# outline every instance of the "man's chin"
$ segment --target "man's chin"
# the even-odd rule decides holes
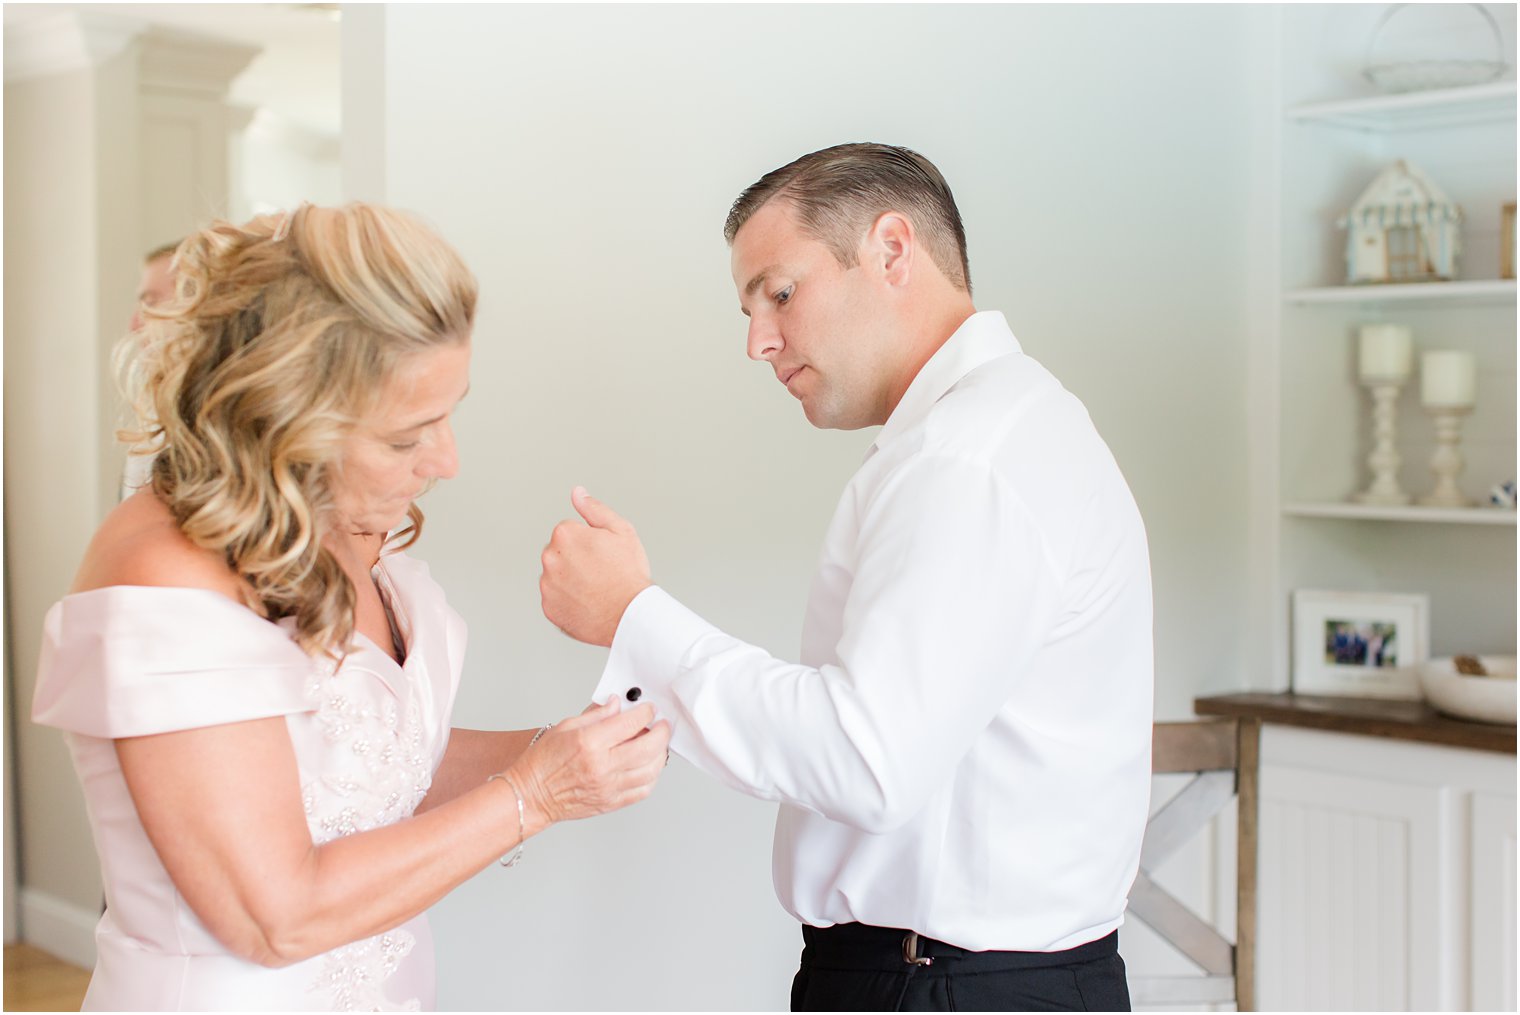
[[[819,429],[835,429],[836,425],[831,407],[823,403],[816,397],[812,399],[799,398],[805,417],[812,426]]]
[[[803,406],[804,415],[810,424],[818,429],[828,429],[846,431],[858,430],[875,424],[870,420],[854,418],[830,407],[825,407],[804,401]]]

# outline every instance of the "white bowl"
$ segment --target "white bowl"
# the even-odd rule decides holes
[[[1487,723],[1515,725],[1517,715],[1516,656],[1480,656],[1480,660],[1490,676],[1470,676],[1458,673],[1450,657],[1432,659],[1417,667],[1420,685],[1426,699],[1437,710],[1456,717]]]

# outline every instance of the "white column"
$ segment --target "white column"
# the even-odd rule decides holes
[[[80,793],[66,749],[57,734],[28,722],[44,611],[65,591],[99,516],[103,498],[100,458],[106,424],[101,415],[99,353],[109,314],[129,311],[136,266],[104,267],[108,250],[130,258],[135,236],[121,236],[97,216],[104,188],[98,172],[113,88],[134,83],[133,27],[77,11],[6,26],[4,146],[5,348],[4,400],[7,675],[15,724],[12,743],[21,883],[16,893],[22,937],[76,961],[93,956],[89,930],[100,904],[100,880]],[[123,284],[125,292],[102,302],[102,292]],[[130,159],[119,168],[135,180]]]
[[[225,102],[232,81],[259,52],[255,48],[156,28],[142,36],[140,63],[141,190],[143,242],[145,248],[183,236],[210,218],[229,215],[230,171],[230,141],[235,125],[247,119]]]

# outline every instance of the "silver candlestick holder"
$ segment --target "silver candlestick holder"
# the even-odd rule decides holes
[[[1404,384],[1403,379],[1380,377],[1363,379],[1362,383],[1370,390],[1372,397],[1372,420],[1373,450],[1366,461],[1374,477],[1367,489],[1353,495],[1354,502],[1371,505],[1408,505],[1412,497],[1398,486],[1397,473],[1402,460],[1395,443],[1396,428],[1395,423],[1397,398]]]
[[[1430,462],[1430,467],[1436,478],[1436,485],[1429,494],[1419,499],[1419,504],[1426,506],[1458,508],[1472,506],[1473,501],[1462,494],[1456,484],[1456,479],[1464,469],[1465,463],[1460,447],[1462,419],[1472,411],[1468,406],[1437,406],[1427,405],[1426,410],[1431,416],[1435,428],[1436,446]]]

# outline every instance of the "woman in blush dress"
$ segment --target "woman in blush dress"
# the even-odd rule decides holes
[[[401,1009],[433,1006],[433,957],[424,910],[497,859],[514,863],[525,840],[556,822],[604,813],[646,797],[665,762],[668,728],[648,708],[597,707],[539,731],[489,732],[449,728],[465,647],[465,627],[423,565],[405,552],[422,530],[415,497],[458,469],[450,416],[467,389],[476,283],[456,252],[422,223],[393,210],[359,204],[336,209],[308,207],[239,227],[220,222],[186,240],[178,252],[178,292],[123,349],[137,361],[145,445],[155,453],[151,483],[109,514],[91,543],[70,593],[48,613],[33,719],[65,731],[87,800],[108,897],[86,1009]]]

